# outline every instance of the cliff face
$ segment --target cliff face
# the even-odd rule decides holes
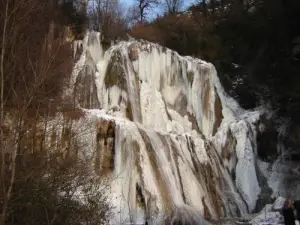
[[[104,54],[100,43],[99,34],[90,32],[83,41],[74,42],[75,54],[80,56],[74,68],[70,88],[66,91],[66,95],[75,99],[76,103],[86,114],[86,118],[95,121],[96,129],[91,129],[88,152],[93,159],[96,174],[108,179],[110,186],[107,192],[115,209],[111,222],[117,224],[128,221],[138,222],[149,221],[156,225],[170,215],[176,220],[184,220],[193,224],[201,224],[201,218],[218,218],[222,216],[238,216],[254,210],[260,191],[255,164],[256,160],[256,128],[259,118],[259,113],[242,110],[236,102],[225,94],[212,64],[189,57],[181,57],[177,53],[158,45],[143,41],[122,42],[110,48]]]

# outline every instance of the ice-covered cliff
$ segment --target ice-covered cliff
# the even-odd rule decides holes
[[[259,119],[259,113],[246,111],[240,108],[235,101],[224,93],[213,65],[198,59],[180,56],[175,52],[155,44],[144,41],[136,41],[122,42],[110,48],[104,54],[98,33],[90,32],[83,41],[74,42],[74,55],[77,60],[72,76],[70,87],[65,94],[75,99],[76,104],[86,112],[86,116],[94,121],[98,128],[91,136],[91,142],[95,143],[89,151],[93,156],[95,172],[109,180],[110,187],[107,191],[110,199],[115,208],[111,223],[118,224],[129,222],[141,223],[147,221],[151,224],[160,224],[166,220],[173,222],[181,220],[194,224],[201,224],[202,218],[214,218],[240,215],[253,211],[260,192],[255,163],[256,153],[256,124]]]

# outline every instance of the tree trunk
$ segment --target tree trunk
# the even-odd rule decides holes
[[[8,0],[6,2],[4,16],[4,21],[2,39],[0,66],[1,80],[0,79],[1,84],[0,101],[0,139],[1,161],[1,174],[0,176],[1,188],[4,193],[1,193],[3,203],[1,215],[1,225],[4,225],[6,216],[7,204],[8,199],[6,199],[6,195],[5,191],[6,191],[4,176],[5,176],[5,158],[4,137],[4,131],[3,133],[4,125],[4,79],[5,81],[4,74],[4,59],[6,47],[6,36],[8,20]]]
[[[203,0],[202,3],[203,10],[204,16],[207,16],[207,7],[206,0]]]

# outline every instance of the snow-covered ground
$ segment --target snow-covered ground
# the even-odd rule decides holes
[[[284,224],[282,215],[278,212],[268,212],[266,213],[256,214],[250,215],[247,217],[246,218],[248,219],[240,218],[225,219],[218,221],[217,221],[212,224],[219,225],[233,225],[237,224],[246,225],[282,225]],[[247,222],[242,222],[244,221],[249,221]],[[253,219],[250,218],[253,217]]]
[[[234,218],[221,220],[214,223],[212,224],[221,225],[231,225],[235,224],[254,225],[284,225],[284,221],[281,212],[280,212],[286,198],[278,197],[273,204],[269,204],[264,207],[264,209],[262,209],[260,213],[255,214],[251,214],[242,218]],[[299,225],[299,221],[296,220],[294,224]],[[244,221],[249,221],[247,222],[242,222]]]

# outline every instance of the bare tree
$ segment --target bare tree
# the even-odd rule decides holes
[[[7,33],[8,13],[8,9],[9,5],[8,0],[5,2],[3,2],[4,10],[2,21],[3,21],[2,33],[1,42],[1,47],[0,70],[1,76],[0,80],[1,84],[0,101],[0,138],[1,168],[0,179],[0,183],[4,182],[3,177],[4,179],[5,170],[3,164],[4,166],[5,161],[4,154],[5,156],[4,139],[4,104],[4,90],[5,84],[4,63],[4,59],[6,48]],[[5,212],[2,211],[0,224],[4,224],[4,218]],[[0,205],[2,201],[2,205],[4,203],[3,199],[0,203]],[[0,196],[4,196],[6,194],[2,195],[2,193]],[[1,186],[0,189],[2,189]]]
[[[52,2],[42,2],[35,0],[0,0],[0,41],[1,45],[0,56],[0,71],[1,77],[0,82],[1,92],[0,99],[1,104],[0,111],[0,164],[1,170],[0,177],[1,225],[5,224],[9,202],[11,198],[15,180],[17,164],[17,159],[26,128],[24,125],[26,120],[26,116],[35,110],[36,114],[42,113],[39,109],[47,104],[49,93],[45,93],[52,89],[51,84],[46,82],[50,81],[52,72],[55,74],[54,64],[59,69],[56,59],[57,54],[61,53],[60,42],[49,37],[53,35],[48,35],[51,29],[51,20],[49,15],[55,15],[51,10]],[[5,122],[8,115],[13,115],[13,123],[10,130]]]
[[[206,15],[207,17],[207,4],[206,0],[202,0],[202,5],[205,17]]]
[[[164,0],[164,7],[165,7],[167,12],[170,13],[174,13],[178,12],[182,9],[184,2],[184,0]]]
[[[139,14],[139,22],[143,23],[146,19],[148,15],[149,11],[150,11],[154,8],[153,7],[157,6],[160,2],[159,0],[136,0],[138,10]]]
[[[90,2],[90,10],[89,14],[91,21],[91,25],[92,29],[101,31],[103,35],[110,38],[110,39],[114,39],[119,36],[123,34],[122,33],[127,27],[127,22],[126,17],[124,11],[124,7],[120,2],[119,0],[96,0]]]
[[[1,28],[0,27],[1,40],[0,38],[1,47],[0,70],[1,78],[0,83],[1,81],[0,108],[0,135],[1,167],[0,181],[1,219],[0,224],[4,225],[7,211],[7,207],[9,199],[10,199],[15,177],[17,148],[16,149],[15,145],[9,146],[13,148],[8,149],[8,143],[4,136],[5,135],[4,128],[4,121],[5,109],[7,100],[7,96],[5,96],[9,87],[7,87],[7,80],[14,78],[9,76],[6,65],[7,61],[6,60],[8,52],[11,48],[10,38],[9,34],[12,34],[13,28],[15,25],[13,15],[14,17],[14,12],[18,11],[24,3],[24,1],[17,2],[13,1],[6,0],[2,0],[0,3],[2,7],[0,19],[1,20],[0,24]],[[5,179],[7,172],[5,168],[7,161],[9,161],[10,167],[10,177],[7,179]],[[18,135],[12,135],[14,141]],[[20,119],[15,123],[20,125]],[[10,157],[7,157],[7,153],[9,153]]]
[[[127,15],[127,20],[129,21],[129,25],[131,25],[135,24],[135,23],[140,21],[140,16],[138,8],[136,6],[132,6],[128,8]]]
[[[97,208],[105,202],[104,195],[98,192],[98,181],[91,182],[89,175],[91,175],[90,168],[84,166],[93,164],[78,159],[77,153],[81,142],[76,143],[75,135],[82,135],[82,132],[76,132],[71,124],[66,124],[61,120],[57,120],[54,115],[61,110],[63,101],[60,97],[63,88],[71,73],[73,61],[72,56],[72,49],[63,34],[66,28],[59,19],[64,17],[59,10],[58,0],[45,1],[35,0],[0,0],[0,153],[0,224],[4,225],[28,223],[33,225],[48,224],[55,224],[60,220],[67,220],[65,216],[74,213],[70,218],[78,221],[67,222],[59,224],[77,224],[79,219],[87,220],[87,224],[108,224],[104,221],[98,221],[106,218],[107,207],[103,209],[104,214]],[[71,200],[76,190],[87,189],[83,197],[87,198],[87,204],[81,205]],[[58,139],[56,130],[63,126],[62,139]],[[71,121],[75,118],[63,118],[67,121]],[[67,193],[63,197],[57,193]],[[61,210],[70,210],[62,214]],[[95,190],[90,191],[91,184]],[[100,202],[93,200],[103,198]],[[27,206],[31,207],[28,214]],[[74,187],[74,182],[78,182]],[[78,210],[78,214],[74,209]]]
[[[197,3],[202,6],[202,11],[203,9],[204,16],[207,16],[208,12],[207,14],[208,10],[208,2],[210,1],[206,0],[198,0]]]

